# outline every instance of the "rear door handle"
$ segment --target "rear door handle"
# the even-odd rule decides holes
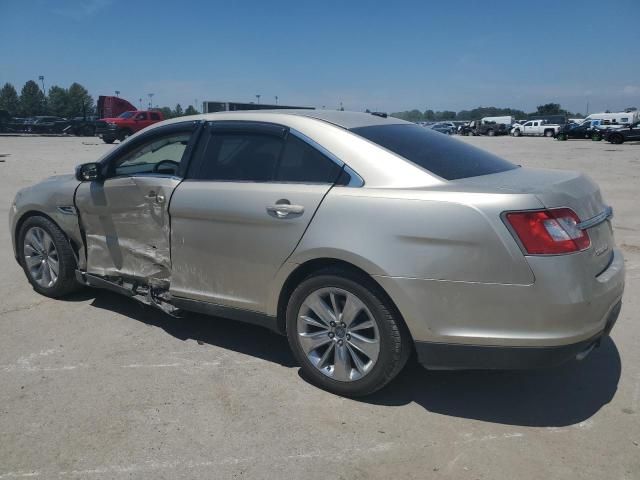
[[[304,207],[300,205],[280,204],[274,204],[266,207],[267,212],[277,218],[285,218],[291,215],[301,215],[304,211]]]

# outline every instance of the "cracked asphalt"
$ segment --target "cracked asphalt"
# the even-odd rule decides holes
[[[0,479],[29,478],[147,479],[276,478],[334,479],[537,479],[541,478],[640,479],[640,296],[640,144],[611,145],[603,142],[579,141],[558,142],[544,138],[476,137],[462,139],[526,166],[582,170],[599,182],[606,200],[614,207],[616,239],[626,258],[627,284],[621,316],[611,338],[585,360],[545,372],[429,372],[413,364],[380,393],[360,400],[345,399],[318,390],[303,380],[284,339],[258,327],[196,315],[179,321],[112,293],[89,289],[64,300],[51,300],[34,293],[13,257],[6,218],[15,191],[52,174],[71,173],[76,164],[93,160],[112,147],[92,138],[0,137],[0,228]]]

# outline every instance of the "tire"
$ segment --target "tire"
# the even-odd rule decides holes
[[[544,132],[544,136],[548,138],[550,138],[554,136],[554,131],[552,130],[547,130]]]
[[[40,216],[32,216],[25,221],[20,229],[17,247],[20,263],[28,280],[37,292],[47,297],[58,298],[66,295],[80,288],[80,284],[75,280],[75,271],[77,267],[75,255],[67,238],[57,225],[47,218]],[[58,270],[54,280],[52,274],[56,262]],[[37,270],[43,273],[39,281],[37,274]],[[47,269],[49,271],[48,278],[46,273]],[[43,231],[46,237],[41,236]]]
[[[619,134],[612,134],[614,135],[610,135],[609,140],[610,143],[619,145],[620,144],[624,143],[624,139],[623,135]]]
[[[412,342],[409,332],[399,314],[376,283],[365,275],[345,269],[332,268],[318,272],[302,281],[289,298],[286,313],[287,336],[292,350],[301,367],[305,377],[316,386],[336,394],[348,397],[356,397],[370,394],[380,389],[397,376],[406,363],[412,350]],[[358,305],[357,314],[352,316],[348,326],[339,323],[332,326],[325,319],[337,319],[324,309],[318,309],[318,299],[331,312],[340,311],[337,318],[342,319],[344,305]],[[317,309],[324,311],[324,320],[316,314]],[[366,346],[367,355],[355,345]],[[344,362],[339,362],[340,352],[343,356]],[[308,306],[316,301],[314,310]],[[365,329],[365,324],[373,326]],[[318,342],[324,342],[313,347]]]
[[[465,135],[470,136],[474,136],[473,132],[471,131],[470,131]]]
[[[495,136],[495,131],[493,129],[489,129],[491,130],[488,130],[487,135],[492,137]]]
[[[104,143],[110,144],[114,143],[115,139],[116,138],[110,137],[104,137],[101,139],[105,142]]]
[[[567,135],[562,133],[557,135],[556,139],[560,141],[566,141],[567,139]]]
[[[521,134],[520,130],[516,130],[513,132],[513,136],[516,137],[520,137],[521,135]]]
[[[117,138],[122,142],[132,135],[132,133],[129,129],[125,129],[121,131],[120,131]]]

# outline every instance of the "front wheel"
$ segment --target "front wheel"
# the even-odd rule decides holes
[[[521,136],[521,134],[520,130],[515,130],[513,133],[514,138],[515,137],[517,137]]]
[[[34,216],[27,219],[21,227],[18,238],[18,245],[21,264],[29,282],[38,293],[50,297],[57,298],[72,292],[80,286],[75,279],[76,260],[74,253],[68,240],[59,227],[47,218],[40,216]]]
[[[288,339],[293,352],[307,378],[319,387],[337,394],[352,397],[367,395],[380,389],[393,379],[403,368],[411,351],[410,335],[402,320],[380,289],[369,277],[346,270],[332,269],[307,278],[294,291],[289,300],[286,314]]]
[[[114,143],[115,139],[114,137],[109,137],[103,136],[102,138],[104,142],[105,143],[110,144]]]

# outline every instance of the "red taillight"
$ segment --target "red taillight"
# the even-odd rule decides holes
[[[510,212],[505,217],[517,235],[527,254],[535,255],[571,253],[587,249],[590,245],[590,240],[588,232],[577,227],[580,220],[574,211],[568,208],[553,209],[538,211]]]

